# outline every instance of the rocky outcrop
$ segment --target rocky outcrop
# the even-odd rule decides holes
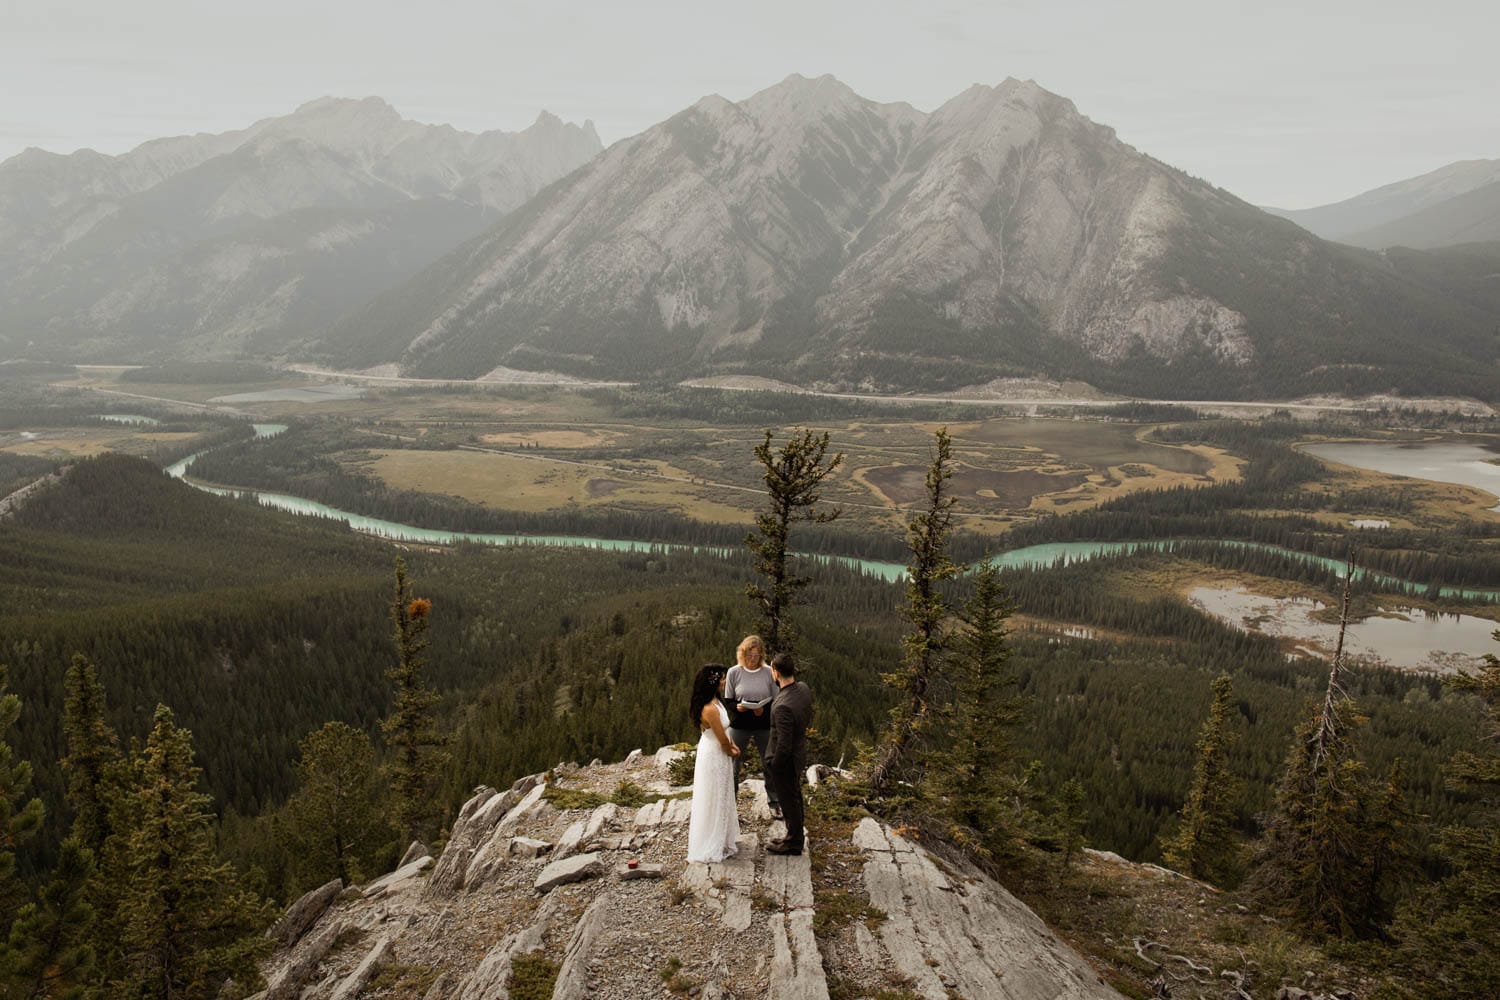
[[[435,897],[456,892],[464,887],[474,858],[488,843],[494,834],[496,826],[530,793],[544,783],[542,775],[532,775],[517,781],[506,793],[499,794],[487,786],[481,786],[463,806],[450,834],[449,841],[428,883],[428,893]]]
[[[863,874],[872,905],[886,913],[876,936],[901,974],[910,981],[912,990],[928,1000],[947,1000],[955,993],[965,996],[1002,997],[1012,1000],[1101,1000],[1118,997],[1074,951],[1058,940],[1032,911],[1004,889],[976,871],[946,866],[956,874],[948,875],[923,850],[868,817],[857,826],[852,841],[868,858]]]
[[[571,789],[606,794],[628,779],[657,799],[633,810],[613,805],[561,811],[545,801],[543,776],[532,776],[503,793],[481,787],[462,809],[440,859],[420,858],[365,886],[362,894],[341,893],[309,931],[266,961],[267,1000],[353,1000],[385,963],[423,971],[426,1000],[495,1000],[509,996],[518,962],[531,955],[531,972],[549,965],[557,972],[553,996],[570,1000],[635,1000],[670,993],[720,999],[829,1000],[831,972],[842,982],[843,995],[870,995],[907,989],[934,1000],[959,996],[1008,1000],[1099,1000],[1115,996],[1032,913],[992,882],[950,859],[941,867],[920,848],[870,819],[850,828],[846,843],[821,845],[815,835],[802,857],[770,856],[762,846],[785,830],[771,818],[760,781],[744,781],[737,854],[717,865],[685,863],[689,803],[670,787],[655,758],[639,755],[630,763],[554,771]],[[856,892],[887,913],[883,921],[844,927],[818,920],[819,899]],[[821,885],[814,861],[822,849],[838,856],[829,868],[853,873],[859,884]],[[467,877],[478,861],[484,876]]]
[[[285,913],[266,934],[281,947],[289,947],[297,942],[320,918],[344,887],[342,879],[336,879],[306,893],[290,906]]]
[[[550,892],[558,886],[594,878],[604,873],[604,867],[599,854],[589,853],[550,863],[537,875],[534,885],[536,891],[544,894]]]

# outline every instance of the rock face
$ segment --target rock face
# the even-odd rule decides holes
[[[971,997],[1034,1000],[1116,997],[1031,912],[982,875],[951,863],[940,869],[922,850],[871,820],[850,828],[847,844],[811,843],[802,857],[768,856],[761,845],[785,831],[772,821],[758,780],[744,781],[738,852],[720,865],[685,864],[687,800],[665,799],[638,809],[557,810],[546,804],[540,775],[502,794],[482,787],[464,807],[432,875],[394,873],[365,886],[362,898],[339,898],[312,930],[265,961],[268,999],[326,1000],[357,996],[384,965],[395,963],[424,972],[427,1000],[493,1000],[510,995],[512,973],[524,956],[556,970],[555,998],[625,1000],[664,995],[792,1000],[829,1000],[831,972],[842,984],[843,996],[912,991],[925,998]],[[568,773],[568,786],[603,793],[627,779],[660,796],[672,792],[652,757],[638,757],[629,764],[593,766]],[[815,921],[822,893],[861,892],[888,915],[873,931],[860,921],[840,930]],[[864,885],[821,886],[813,862],[820,849],[839,853],[838,869],[862,863]],[[434,886],[439,877],[467,870],[476,848],[496,840],[503,845],[482,881]],[[558,845],[596,839],[600,848],[559,859],[507,849],[523,838]]]
[[[344,887],[341,879],[335,879],[316,889],[309,891],[292,904],[279,921],[266,934],[284,948],[296,943],[311,926],[320,918]]]
[[[867,817],[857,827],[852,841],[867,855],[864,877],[872,904],[888,914],[878,929],[878,940],[916,993],[931,1000],[946,1000],[954,991],[962,996],[1084,1000],[1117,996],[1076,953],[1056,939],[1036,915],[1001,887],[971,871],[951,877],[911,843]]]
[[[533,887],[540,893],[547,893],[558,886],[593,878],[603,874],[604,867],[599,855],[595,853],[588,853],[549,863],[537,876]]]
[[[945,388],[1040,370],[1123,389],[1240,392],[1259,383],[1301,393],[1317,382],[1308,369],[1353,360],[1380,371],[1366,380],[1383,389],[1408,377],[1411,345],[1427,342],[1436,318],[1468,358],[1485,360],[1495,294],[1468,292],[1462,302],[1403,262],[1349,253],[1134,150],[1061,97],[1025,80],[973,87],[929,113],[864,99],[834,79],[792,77],[737,104],[713,95],[610,149],[474,243],[344,323],[320,346],[334,362],[352,364],[374,351],[418,375],[477,376],[497,366],[619,378],[693,367],[696,374],[758,374],[831,387]]]
[[[245,348],[268,353],[329,323],[448,252],[599,152],[601,145],[591,125],[568,125],[545,113],[526,131],[473,134],[405,120],[384,101],[323,98],[236,132],[156,140],[113,158],[86,150],[66,156],[31,149],[0,164],[0,345],[65,354],[93,348],[173,357],[234,354]]]

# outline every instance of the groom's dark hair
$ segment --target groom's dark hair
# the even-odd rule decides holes
[[[791,654],[783,652],[775,655],[771,660],[769,666],[783,676],[795,678],[796,674],[796,664]]]

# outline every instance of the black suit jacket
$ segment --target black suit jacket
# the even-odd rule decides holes
[[[799,773],[807,767],[807,730],[811,720],[813,700],[811,691],[804,682],[796,681],[780,690],[772,704],[770,712],[770,731],[766,754],[766,766],[777,771]]]

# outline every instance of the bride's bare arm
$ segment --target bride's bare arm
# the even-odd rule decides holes
[[[701,720],[705,727],[711,729],[715,737],[725,752],[731,756],[738,756],[740,751],[729,737],[725,729],[716,703],[711,702],[704,706],[701,715]]]

